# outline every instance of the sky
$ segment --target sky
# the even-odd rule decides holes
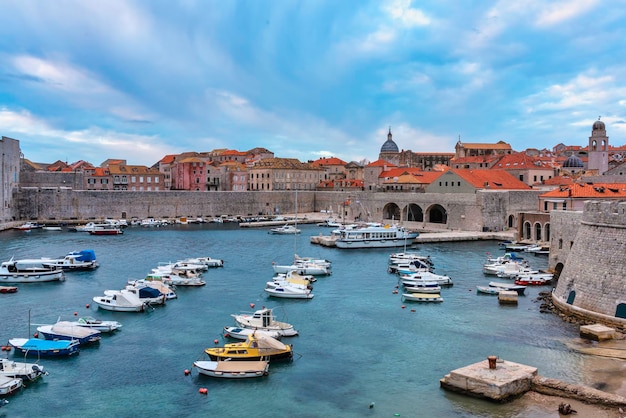
[[[508,142],[516,152],[529,148],[550,149],[558,144],[587,146],[593,122],[600,117],[606,125],[610,146],[626,145],[626,2],[622,0],[423,0],[279,0],[104,0],[0,0],[0,135],[18,139],[25,158],[40,163],[87,161],[97,166],[108,159],[125,159],[128,164],[152,165],[167,155],[191,151],[204,152],[223,148],[245,151],[257,147],[267,148],[277,156],[305,161],[334,156],[348,162],[375,161],[390,128],[398,148],[418,152],[453,152],[457,140],[468,143]]]

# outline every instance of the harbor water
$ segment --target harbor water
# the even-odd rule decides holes
[[[38,325],[90,315],[103,320],[119,320],[124,328],[112,334],[104,334],[100,344],[83,348],[77,357],[40,360],[49,374],[8,399],[11,403],[0,409],[0,416],[15,417],[55,416],[64,417],[176,417],[195,416],[243,417],[432,417],[465,416],[499,417],[526,416],[515,404],[497,404],[444,391],[438,381],[451,370],[486,359],[490,355],[539,368],[539,375],[585,384],[589,359],[567,348],[567,342],[578,337],[578,326],[565,323],[555,315],[539,313],[538,293],[549,287],[529,287],[517,306],[498,305],[497,297],[476,293],[476,285],[485,285],[495,278],[482,275],[482,266],[488,253],[500,256],[503,252],[495,241],[424,244],[412,249],[431,256],[437,273],[451,276],[455,285],[442,290],[443,303],[402,302],[396,277],[386,271],[390,249],[344,250],[311,245],[309,237],[330,231],[313,225],[302,225],[300,236],[270,235],[267,228],[240,228],[235,224],[192,224],[155,228],[128,227],[120,236],[92,236],[85,233],[44,230],[0,232],[0,259],[57,257],[76,250],[93,249],[101,266],[94,271],[67,273],[64,283],[21,284],[16,294],[0,294],[1,317],[0,336],[3,346],[11,338],[32,336]],[[276,315],[295,326],[301,335],[282,340],[294,345],[294,361],[271,364],[267,378],[231,380],[200,376],[191,365],[202,357],[204,348],[231,342],[221,334],[224,326],[234,325],[231,313],[250,312],[263,306],[275,308]],[[178,299],[140,314],[100,311],[91,299],[107,289],[121,289],[128,280],[142,278],[160,263],[201,256],[225,259],[225,266],[205,272],[206,287],[177,288]],[[291,263],[294,253],[332,260],[332,275],[317,279],[312,300],[270,299],[262,289],[273,274],[272,263]],[[547,268],[547,258],[529,255],[529,260],[534,268]],[[24,360],[18,353],[4,354],[16,360]]]

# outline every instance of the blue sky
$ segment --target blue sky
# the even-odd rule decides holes
[[[293,157],[305,161],[333,155],[347,161],[376,160],[390,125],[398,148],[422,152],[452,152],[459,137],[465,142],[494,142],[503,140],[519,151],[529,148],[550,148],[559,143],[586,146],[593,121],[602,116],[612,146],[626,144],[626,4],[623,0],[519,1],[438,0],[426,1],[392,0],[173,1],[0,0],[0,135],[18,139],[25,157],[37,162],[86,160],[98,165],[108,158],[125,158],[129,164],[151,165],[167,154],[228,148],[244,151],[259,146],[270,149],[278,157]]]

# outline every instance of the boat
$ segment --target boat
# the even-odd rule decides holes
[[[290,272],[290,271],[294,271],[301,275],[331,275],[331,267],[309,262],[295,262],[291,264],[284,265],[280,265],[273,262],[272,265],[274,272],[280,274],[286,274]]]
[[[118,235],[123,234],[123,230],[121,228],[110,225],[106,225],[106,226],[99,227],[92,230],[88,231],[90,235]]]
[[[102,309],[111,311],[128,312],[143,312],[145,305],[134,293],[125,290],[121,290],[110,296],[106,295],[93,297],[93,301]]]
[[[18,362],[7,359],[0,359],[0,376],[19,378],[26,381],[35,381],[40,377],[49,373],[43,369],[45,367],[35,363]]]
[[[148,281],[152,281],[161,282],[167,285],[180,286],[203,286],[207,283],[198,277],[187,277],[172,273],[163,272],[159,272],[155,269],[153,269],[153,272],[147,275],[143,280]]]
[[[230,359],[234,360],[255,361],[270,359],[270,361],[281,360],[291,360],[293,356],[293,349],[291,345],[287,345],[273,338],[251,334],[244,342],[232,343],[228,343],[221,347],[214,347],[205,349],[205,353],[214,361]]]
[[[405,291],[409,293],[440,293],[441,287],[435,282],[422,282],[424,283],[419,283],[415,286],[404,286]]]
[[[273,281],[286,281],[293,284],[308,286],[317,281],[314,275],[301,275],[295,271],[290,271],[287,273],[278,273],[273,279]]]
[[[483,264],[483,273],[487,275],[503,275],[512,276],[523,272],[528,270],[528,264],[524,262],[514,261],[508,261],[503,263],[499,263]]]
[[[552,277],[549,277],[541,275],[533,276],[531,275],[526,276],[519,276],[513,279],[516,285],[531,286],[536,286],[547,285],[551,283]]]
[[[79,353],[79,343],[75,340],[46,340],[35,338],[31,339],[23,338],[13,338],[8,341],[9,345],[17,349],[23,354],[27,356],[42,357],[70,356]]]
[[[123,290],[127,291],[136,295],[142,303],[149,305],[160,305],[164,304],[166,299],[164,294],[163,294],[157,289],[149,286],[145,286],[139,287],[131,285],[127,285]],[[113,296],[119,292],[121,292],[117,290],[105,290],[104,293],[105,296]]]
[[[511,284],[499,282],[493,282],[493,281],[489,283],[490,288],[491,287],[498,288],[499,290],[503,290],[516,291],[519,295],[523,295],[525,293],[526,287],[526,286],[521,285]]]
[[[299,334],[292,324],[285,322],[276,320],[272,308],[264,308],[259,310],[258,310],[251,314],[244,313],[242,314],[233,314],[231,315],[239,326],[246,328],[274,331],[278,332],[283,336],[294,336]]]
[[[200,264],[209,267],[222,267],[224,266],[224,262],[222,259],[218,259],[209,257],[197,257],[195,258],[189,258],[183,261],[183,262],[195,264]]]
[[[412,261],[417,260],[428,265],[433,268],[434,264],[430,256],[425,256],[421,254],[413,252],[402,252],[400,253],[394,253],[390,254],[388,263],[391,265],[398,264],[407,263]]]
[[[302,231],[301,230],[292,225],[286,224],[280,227],[272,228],[268,231],[268,233],[273,234],[288,235],[298,234]]]
[[[402,301],[407,301],[428,302],[443,302],[443,299],[440,294],[436,293],[402,293]]]
[[[18,290],[19,289],[15,286],[0,286],[0,293],[16,293]]]
[[[320,223],[317,223],[317,226],[324,227],[340,228],[343,224],[341,222],[333,218],[329,218]]]
[[[395,263],[388,265],[388,272],[392,273],[403,274],[409,274],[421,272],[433,272],[434,269],[432,265],[424,261],[417,259],[408,261]]]
[[[501,290],[501,289],[497,287],[483,286],[477,286],[477,293],[481,293],[491,295],[498,295]]]
[[[297,254],[294,254],[294,263],[302,262],[315,264],[330,268],[332,264],[332,262],[326,259],[314,258],[315,257],[306,256],[302,257]]]
[[[44,265],[56,268],[60,268],[67,271],[92,270],[100,266],[98,262],[97,262],[94,250],[88,249],[89,250],[73,251],[62,257],[55,259],[42,258],[42,262]]]
[[[80,326],[77,326],[67,321],[60,321],[52,325],[42,325],[37,327],[37,332],[41,334],[47,340],[77,340],[81,346],[82,345],[99,342],[101,338],[101,332],[95,329],[91,329]]]
[[[264,291],[273,297],[295,299],[312,299],[314,295],[310,286],[306,286],[294,284],[287,281],[271,281],[266,284]]]
[[[225,326],[222,334],[226,337],[230,337],[236,339],[243,340],[247,340],[248,336],[254,333],[258,336],[265,336],[277,339],[281,338],[281,333],[277,331],[262,330],[245,328],[243,327],[229,326]]]
[[[415,231],[410,231],[403,227],[395,224],[382,226],[376,225],[369,225],[348,229],[339,230],[339,235],[335,242],[335,246],[340,249],[363,248],[377,248],[398,247],[405,246],[412,243],[414,239],[419,236],[419,232]]]
[[[269,372],[269,361],[265,360],[254,361],[234,360],[207,361],[195,361],[193,365],[199,373],[204,375],[219,378],[226,378],[235,379],[260,377],[267,376]]]
[[[448,276],[444,275],[440,275],[427,271],[422,272],[418,272],[409,274],[401,274],[399,279],[402,284],[406,286],[415,286],[421,284],[433,282],[441,286],[449,286],[453,285],[452,279]]]
[[[0,375],[0,396],[4,396],[9,395],[14,393],[23,387],[23,380],[19,378],[11,377],[4,376]]]
[[[141,279],[137,280],[129,280],[127,285],[133,286],[139,288],[148,286],[156,289],[164,295],[166,300],[176,299],[177,295],[175,291],[166,284],[164,282],[155,280],[152,281]]]
[[[83,225],[79,225],[72,229],[78,232],[90,232],[95,230],[99,228],[104,228],[109,226],[109,224],[103,223],[88,222],[87,224]]]
[[[78,326],[95,330],[102,332],[111,332],[120,329],[122,326],[122,324],[116,321],[100,320],[94,318],[90,316],[80,317],[77,321],[68,321],[74,326]]]
[[[63,270],[46,266],[43,264],[41,259],[37,260],[15,260],[13,258],[0,264],[0,283],[35,283],[57,281],[61,281],[65,279]]]
[[[43,230],[50,231],[62,231],[62,228],[59,226],[45,226],[45,224],[42,228]]]
[[[42,228],[42,225],[39,224],[34,222],[26,222],[22,224],[13,228],[13,229],[20,230],[29,231],[33,229],[37,229]]]
[[[522,252],[526,250],[528,248],[534,245],[534,244],[518,242],[511,242],[509,243],[505,243],[504,246],[505,251],[513,251]]]

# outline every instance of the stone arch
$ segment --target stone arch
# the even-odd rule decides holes
[[[626,303],[619,303],[616,308],[615,317],[620,318],[626,318]]]
[[[396,203],[390,202],[385,205],[383,209],[383,219],[386,219],[400,221],[401,219],[401,214],[400,209]]]
[[[522,238],[525,239],[531,239],[532,234],[532,230],[530,222],[526,221],[528,222],[524,222]]]
[[[551,236],[550,224],[548,221],[544,226],[544,239],[542,239],[546,242],[550,242]]]
[[[562,263],[557,263],[554,269],[553,279],[556,287],[556,282],[557,282],[564,267],[564,264]]]
[[[534,241],[540,241],[542,238],[542,227],[541,223],[537,222],[536,222],[534,226],[535,233],[534,236]]]
[[[447,224],[447,213],[446,209],[442,206],[438,204],[434,204],[428,208],[427,213],[428,222],[432,223]]]
[[[576,295],[576,291],[575,290],[571,290],[568,295],[566,303],[570,305],[574,305],[573,304],[575,300]]]
[[[423,222],[424,220],[424,215],[422,209],[419,205],[412,203],[407,205],[404,211],[405,217],[404,221]]]
[[[516,227],[515,216],[511,214],[511,215],[508,216],[507,220],[507,224],[508,228],[514,228]]]

